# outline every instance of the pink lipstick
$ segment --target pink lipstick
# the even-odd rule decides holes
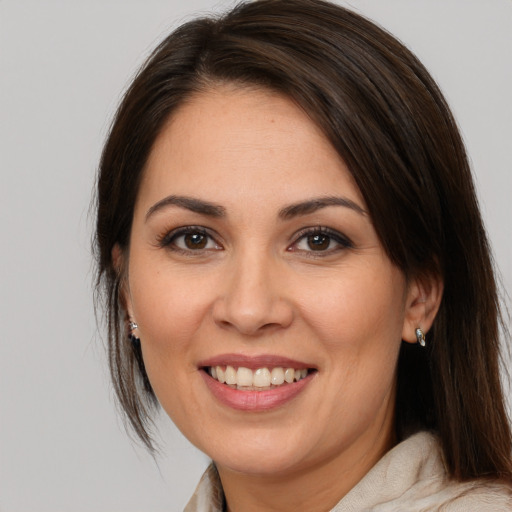
[[[282,406],[293,399],[303,391],[312,381],[317,372],[316,368],[303,362],[273,355],[245,356],[237,354],[225,354],[210,358],[200,363],[201,374],[207,386],[217,400],[231,408],[246,411],[259,412],[273,409]]]

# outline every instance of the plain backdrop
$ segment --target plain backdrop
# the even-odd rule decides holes
[[[163,454],[156,462],[126,436],[116,411],[100,334],[96,328],[92,300],[93,267],[90,247],[93,219],[88,211],[96,167],[112,114],[129,80],[148,53],[169,30],[199,12],[219,11],[234,4],[230,1],[192,0],[0,0],[0,438],[0,512],[181,511],[208,461],[182,437],[164,417],[161,421]],[[512,99],[512,0],[354,0],[343,3],[370,17],[394,33],[417,54],[437,79],[457,117],[471,158],[484,215],[506,290],[512,291]]]

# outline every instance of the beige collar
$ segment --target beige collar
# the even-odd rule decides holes
[[[421,431],[400,443],[387,453],[353,489],[333,508],[330,512],[398,512],[402,511],[431,512],[442,510],[448,512],[466,512],[470,510],[481,512],[512,512],[512,489],[502,484],[485,481],[455,482],[448,479],[439,443],[433,434]],[[224,512],[224,497],[219,477],[215,467],[212,463],[203,475],[193,496],[183,512]]]

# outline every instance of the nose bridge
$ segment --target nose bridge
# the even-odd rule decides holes
[[[234,252],[228,263],[222,288],[215,310],[215,320],[225,326],[229,326],[245,334],[254,335],[260,332],[287,326],[291,322],[292,314],[291,307],[284,294],[284,290],[279,279],[280,269],[279,259],[272,255],[268,249],[254,243]]]

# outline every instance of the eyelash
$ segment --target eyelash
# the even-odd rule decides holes
[[[310,257],[315,258],[324,257],[340,250],[353,248],[353,244],[349,238],[336,231],[326,227],[317,226],[302,229],[294,235],[294,241],[286,250],[290,252],[300,252]],[[222,246],[217,242],[210,232],[203,227],[199,226],[188,226],[175,229],[162,235],[157,238],[157,245],[161,248],[165,248],[175,252],[190,256],[203,254],[205,251],[222,250]],[[216,248],[185,249],[176,245],[176,240],[188,234],[199,235],[207,238],[207,245],[212,240],[215,244]],[[296,247],[300,242],[314,236],[324,236],[329,238],[329,245],[334,241],[337,247],[317,251],[313,250],[300,249]]]
[[[192,256],[201,254],[205,251],[211,251],[211,248],[189,249],[176,246],[176,240],[189,234],[194,235],[200,235],[206,238],[207,245],[211,241],[215,242],[216,248],[222,247],[216,241],[209,231],[200,226],[186,226],[184,227],[177,228],[169,232],[164,232],[164,234],[157,237],[157,245],[162,248],[165,248],[184,255]]]
[[[315,258],[319,258],[327,256],[344,249],[349,249],[354,247],[352,241],[347,237],[339,232],[329,228],[320,226],[305,228],[295,234],[293,244],[288,249],[289,252],[299,251],[309,257]],[[320,236],[324,236],[329,238],[329,245],[333,242],[338,245],[333,248],[329,248],[326,250],[320,250],[316,251],[311,249],[310,250],[298,249],[297,246],[302,240],[307,240],[308,237]]]

